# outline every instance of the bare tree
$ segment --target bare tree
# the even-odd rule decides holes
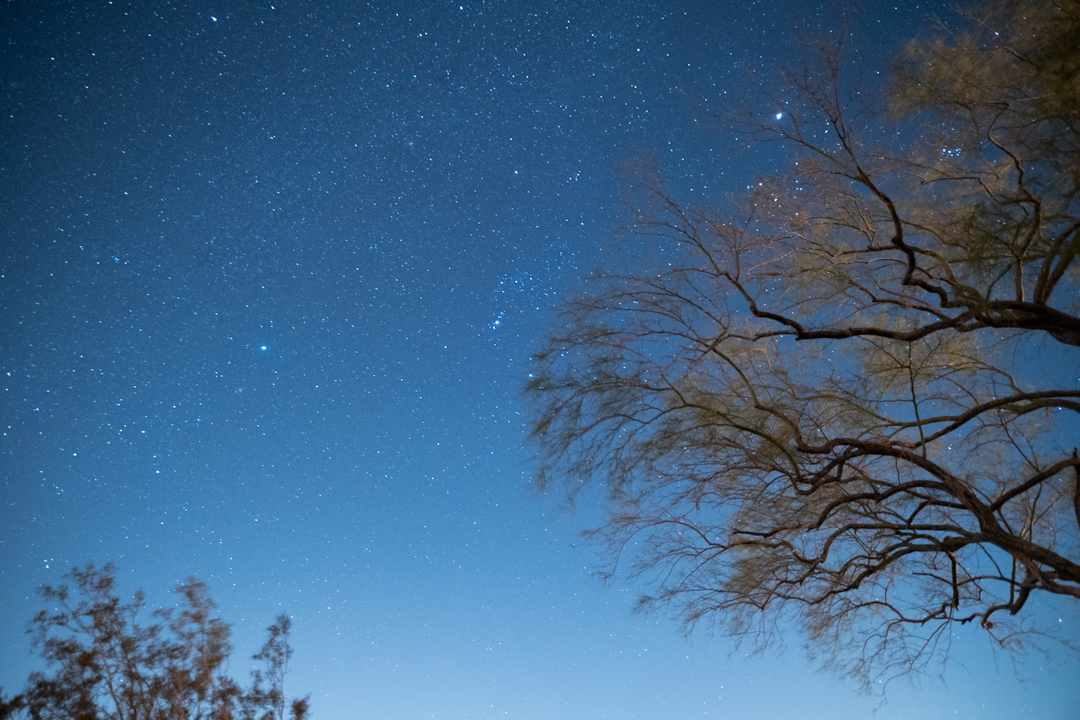
[[[1036,592],[1080,599],[1080,459],[1077,454],[1080,323],[1076,259],[1080,241],[1080,2],[1000,1],[970,12],[967,32],[908,44],[874,113],[873,89],[846,87],[840,50],[830,49],[784,80],[784,92],[766,96],[737,121],[762,141],[779,140],[791,157],[791,167],[717,208],[691,208],[671,196],[657,173],[643,172],[630,197],[637,232],[658,237],[672,263],[654,274],[599,276],[566,307],[528,382],[542,486],[558,479],[572,493],[589,483],[603,483],[608,501],[607,521],[593,534],[609,544],[614,565],[652,587],[641,606],[675,608],[689,627],[709,619],[729,633],[768,645],[781,621],[797,621],[811,654],[832,669],[859,679],[920,670],[947,656],[952,626],[973,623],[1003,648],[1019,651],[1040,634],[1027,603]]]

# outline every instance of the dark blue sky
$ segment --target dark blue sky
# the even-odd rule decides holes
[[[311,2],[8,2],[0,7],[0,371],[4,422],[0,439],[0,686],[15,691],[34,665],[23,629],[39,605],[34,588],[87,561],[117,563],[126,593],[143,586],[153,605],[172,601],[166,592],[191,574],[207,581],[237,636],[233,673],[242,676],[267,624],[282,610],[294,615],[296,656],[288,690],[311,694],[315,718],[632,718],[864,716],[880,702],[810,668],[793,637],[786,653],[754,659],[702,634],[686,641],[670,620],[633,615],[634,586],[599,584],[595,554],[577,539],[599,512],[584,499],[573,514],[533,490],[520,390],[554,304],[596,265],[624,261],[619,163],[653,155],[683,197],[716,197],[771,169],[770,158],[702,126],[688,97],[713,101],[747,92],[747,73],[774,74],[808,26],[838,32],[845,22],[835,10],[800,2]],[[914,689],[897,682],[876,717],[1013,718],[1023,709],[1046,719],[1068,717],[1080,697],[1061,688],[1068,667],[1025,665],[1023,687],[1004,658],[998,669],[975,631],[955,640],[963,664]],[[866,1],[845,23],[871,49],[870,68],[925,24],[933,7]]]

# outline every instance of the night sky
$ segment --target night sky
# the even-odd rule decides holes
[[[142,586],[153,608],[174,601],[169,591],[191,574],[207,581],[235,638],[232,674],[241,679],[276,613],[293,615],[295,655],[286,691],[311,695],[315,719],[838,718],[908,718],[1066,718],[1080,705],[1073,662],[1012,664],[992,655],[976,627],[954,639],[957,660],[941,678],[890,684],[885,699],[856,695],[854,685],[813,671],[793,633],[785,650],[755,658],[704,631],[686,639],[671,619],[632,613],[638,585],[598,581],[599,556],[578,535],[600,517],[597,500],[585,495],[573,510],[534,488],[521,390],[556,305],[596,266],[628,262],[619,164],[654,156],[677,196],[701,200],[736,191],[755,176],[780,169],[774,149],[756,153],[710,125],[695,107],[747,92],[749,72],[768,78],[797,50],[805,29],[849,30],[866,45],[867,78],[940,7],[867,1],[846,17],[815,3],[522,1],[305,2],[298,0],[204,3],[11,0],[0,5],[0,403],[0,687],[16,692],[36,666],[24,628],[41,603],[34,589],[89,561],[117,564],[125,597]],[[1041,606],[1038,612],[1070,614],[1076,608]]]

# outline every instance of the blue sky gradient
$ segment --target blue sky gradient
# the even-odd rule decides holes
[[[142,586],[152,607],[175,602],[168,591],[192,574],[207,582],[235,636],[232,674],[242,677],[276,613],[292,614],[296,652],[287,690],[311,696],[315,719],[795,718],[1070,718],[1080,705],[1074,658],[1013,664],[993,656],[977,628],[963,628],[943,677],[891,683],[883,696],[859,696],[853,684],[816,672],[793,633],[784,650],[755,658],[705,631],[686,639],[670,618],[633,615],[636,586],[598,581],[599,558],[579,537],[600,516],[597,498],[584,495],[573,510],[534,489],[521,389],[556,303],[596,266],[628,262],[618,164],[653,156],[681,198],[716,198],[778,168],[775,148],[757,151],[703,123],[689,97],[713,103],[748,92],[747,73],[769,76],[793,57],[807,28],[852,33],[865,46],[869,81],[901,43],[927,27],[938,5],[865,2],[845,18],[832,6],[780,1],[694,2],[352,2],[10,2],[0,7],[0,372],[4,421],[0,441],[0,686],[15,692],[35,666],[24,624],[41,605],[34,589],[89,561],[116,563],[125,595]],[[1076,633],[1076,606],[1039,603],[1036,611]]]

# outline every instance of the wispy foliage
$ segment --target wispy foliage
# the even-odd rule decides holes
[[[75,586],[43,586],[41,596],[53,609],[40,611],[29,624],[34,646],[50,670],[32,673],[24,693],[0,704],[0,718],[26,716],[38,720],[284,720],[284,677],[292,651],[288,641],[290,619],[280,615],[270,629],[270,638],[255,659],[264,662],[265,670],[255,671],[252,688],[245,690],[224,672],[232,649],[229,624],[213,616],[216,607],[204,582],[191,578],[175,590],[184,599],[178,613],[172,609],[154,611],[150,625],[139,622],[146,600],[141,590],[130,603],[123,603],[115,593],[115,569],[110,563],[99,569],[92,564],[73,569],[67,576]],[[308,716],[308,699],[292,700],[291,720],[305,720]]]
[[[810,651],[827,666],[867,682],[883,673],[916,671],[946,657],[953,624],[976,623],[1002,648],[1020,651],[1042,635],[1025,610],[1036,592],[1080,599],[1080,460],[1075,449],[1080,399],[1075,372],[1080,341],[1080,298],[1075,261],[1080,239],[1080,2],[1003,2],[972,10],[967,32],[909,43],[877,105],[892,111],[875,114],[871,88],[847,88],[839,50],[828,50],[785,79],[784,102],[757,108],[733,120],[762,140],[780,140],[791,153],[790,170],[763,180],[724,208],[692,208],[671,197],[659,173],[644,167],[630,195],[636,230],[682,248],[682,261],[656,274],[600,276],[566,306],[529,382],[542,485],[604,483],[609,499],[608,521],[593,534],[609,544],[616,563],[651,587],[641,604],[676,608],[688,625],[709,619],[731,633],[767,644],[781,619],[799,623]],[[916,144],[881,141],[911,136],[920,127]]]

